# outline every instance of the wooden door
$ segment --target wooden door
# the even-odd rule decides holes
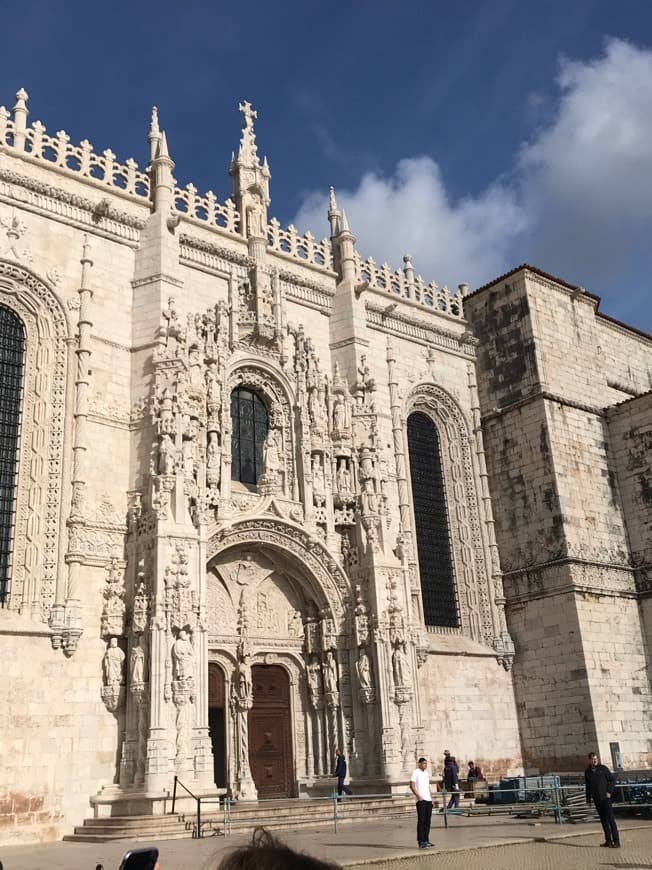
[[[223,671],[216,663],[210,663],[208,667],[208,721],[214,761],[214,780],[217,787],[226,787],[226,740],[225,725],[226,721],[225,714],[225,680]]]
[[[251,771],[260,799],[290,797],[294,795],[294,783],[291,732],[290,689],[288,674],[282,667],[274,665],[256,665],[252,668],[253,704],[248,716],[249,738],[249,758]]]

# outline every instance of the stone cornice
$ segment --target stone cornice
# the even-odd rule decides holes
[[[478,341],[467,333],[461,336],[427,323],[421,318],[396,309],[387,314],[387,305],[377,305],[368,301],[365,305],[367,324],[370,328],[430,346],[437,346],[468,360],[475,360]]]
[[[187,260],[194,265],[205,266],[230,274],[231,270],[221,265],[219,261],[251,268],[256,263],[247,253],[236,251],[229,247],[210,242],[182,233],[179,237],[181,258]],[[199,256],[200,252],[214,258],[216,262],[212,263],[208,260]]]
[[[30,177],[4,167],[0,167],[0,193],[7,201],[37,213],[52,215],[65,222],[73,222],[91,228],[93,232],[125,242],[138,242],[140,232],[146,221],[124,212],[119,212],[108,206],[106,213],[100,212],[100,204],[109,197],[104,197],[95,201],[80,195],[63,190],[53,185]],[[24,196],[17,196],[14,185],[24,190]]]
[[[563,406],[573,408],[600,417],[606,417],[606,409],[571,400],[548,391],[539,390],[500,408],[494,408],[482,414],[482,421],[485,422],[501,417],[513,411],[539,400],[546,400],[554,402]]]
[[[506,572],[503,576],[507,606],[511,606],[529,601],[578,593],[615,597],[638,598],[642,591],[636,581],[635,571],[632,567],[614,563],[594,561],[577,557],[565,557]]]

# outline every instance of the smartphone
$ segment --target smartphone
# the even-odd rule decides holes
[[[123,857],[118,870],[153,870],[158,861],[159,853],[157,848],[153,847],[137,849],[126,852]]]

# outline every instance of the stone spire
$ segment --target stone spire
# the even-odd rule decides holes
[[[150,127],[148,136],[148,140],[150,151],[150,164],[153,162],[157,155],[159,145],[161,138],[158,116],[158,110],[155,105],[152,109]]]
[[[328,219],[331,230],[331,239],[339,233],[339,222],[341,215],[337,204],[334,187],[330,185],[329,192],[329,202]]]
[[[269,190],[270,170],[266,157],[261,164],[258,153],[254,128],[254,121],[257,117],[257,112],[247,100],[238,105],[242,118],[242,128],[239,149],[236,157],[232,159],[229,172],[232,178],[232,198],[241,216],[240,223],[240,232],[244,237],[266,242],[267,232],[267,209],[270,203]]]

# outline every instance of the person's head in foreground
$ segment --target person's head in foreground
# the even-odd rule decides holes
[[[296,852],[274,837],[263,828],[257,828],[253,834],[251,845],[238,848],[225,857],[218,866],[217,870],[336,870],[339,865],[322,861],[305,854]]]

